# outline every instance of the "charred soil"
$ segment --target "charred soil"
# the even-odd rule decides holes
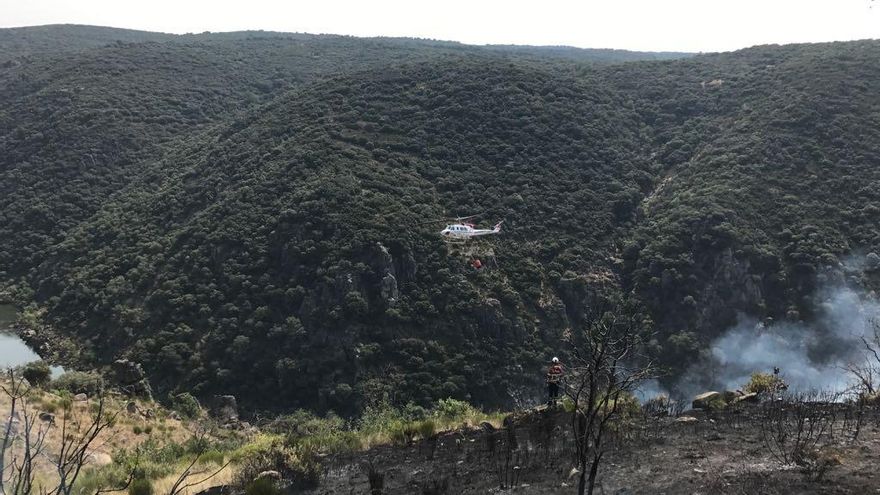
[[[793,493],[866,494],[880,485],[876,467],[880,454],[880,410],[837,404],[801,404],[801,410],[790,404],[769,403],[732,408],[718,412],[689,412],[685,417],[637,418],[614,433],[614,445],[601,465],[597,493],[616,494],[772,494]],[[319,486],[311,494],[457,494],[502,493],[544,494],[577,493],[577,473],[572,470],[574,452],[570,412],[541,410],[510,416],[499,430],[488,426],[439,434],[435,437],[403,446],[379,446],[362,452],[325,459],[325,471]]]

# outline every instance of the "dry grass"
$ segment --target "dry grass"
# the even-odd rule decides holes
[[[141,412],[152,408],[157,416],[149,420],[139,413],[130,414],[126,410],[127,398],[112,395],[105,400],[105,410],[111,414],[118,413],[115,423],[100,434],[90,448],[92,453],[109,455],[118,449],[131,450],[149,439],[153,439],[161,445],[174,442],[181,443],[193,436],[180,421],[159,417],[164,414],[157,404],[136,401]],[[45,444],[45,451],[51,454],[59,449],[61,442],[62,421],[66,414],[68,419],[68,429],[75,432],[86,427],[91,418],[91,409],[96,406],[98,400],[90,399],[86,401],[70,403],[69,410],[64,410],[65,399],[59,395],[32,388],[28,395],[26,406],[23,410],[20,402],[17,406],[18,414],[23,419],[25,414],[31,415],[54,410],[55,418],[55,426],[38,420],[33,431],[35,435],[38,428],[48,428]],[[40,479],[47,484],[52,482],[54,470],[45,456],[39,459],[37,468]],[[10,415],[11,400],[6,394],[0,393],[0,421],[5,425]],[[12,449],[13,455],[23,449],[23,440],[18,438],[13,441]],[[151,434],[135,434],[135,425],[142,430],[151,429]],[[9,386],[8,378],[0,378],[0,384]]]
[[[183,495],[193,495],[212,487],[216,486],[233,484],[235,474],[235,469],[230,466],[226,466],[215,476],[207,480],[188,488],[180,493]],[[157,480],[153,482],[154,493],[159,494],[168,494],[180,475],[176,473]],[[189,478],[190,482],[200,481],[214,473],[214,472],[221,467],[214,464],[210,464],[205,466],[198,467],[193,471],[200,474],[193,475]]]

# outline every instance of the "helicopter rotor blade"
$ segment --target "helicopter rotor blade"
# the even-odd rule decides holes
[[[435,223],[448,222],[460,222],[474,218],[483,214],[479,213],[477,214],[468,216],[460,217],[453,217],[449,216],[445,217],[439,217],[435,219],[417,222],[412,225],[422,225]]]
[[[474,214],[476,215],[472,215],[463,217],[455,217],[455,220],[460,222],[465,220],[469,220],[470,219],[475,218],[481,215],[482,214]]]

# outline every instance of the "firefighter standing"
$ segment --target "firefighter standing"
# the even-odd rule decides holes
[[[548,392],[548,407],[552,407],[556,405],[557,398],[559,397],[559,391],[563,375],[563,369],[558,358],[553,356],[551,365],[548,370],[546,377]]]

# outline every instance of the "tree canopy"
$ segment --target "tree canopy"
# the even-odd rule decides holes
[[[486,406],[506,406],[521,388],[534,386],[542,361],[557,353],[563,331],[577,325],[602,294],[625,298],[656,328],[652,348],[660,364],[680,370],[740,313],[781,318],[810,318],[810,296],[847,254],[880,250],[880,134],[880,42],[858,42],[764,47],[676,60],[611,63],[597,54],[510,47],[479,48],[429,41],[243,33],[115,42],[70,53],[23,54],[0,67],[0,278],[28,284],[51,326],[82,343],[87,358],[100,364],[124,357],[143,363],[159,395],[233,393],[253,408],[333,410],[351,415],[375,399],[424,404],[450,396]],[[503,235],[462,246],[448,246],[437,236],[444,218],[476,213],[480,222],[504,220]],[[473,270],[471,258],[483,258],[485,269]]]

